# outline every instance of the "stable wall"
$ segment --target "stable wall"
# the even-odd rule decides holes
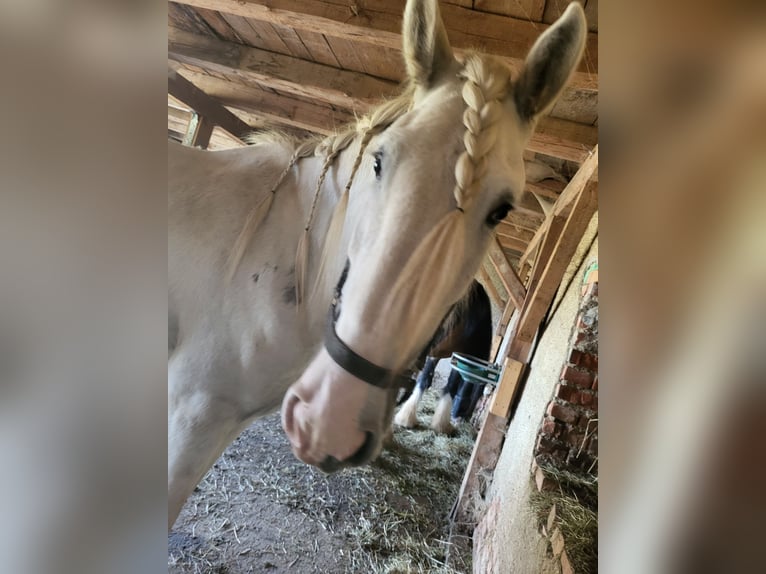
[[[553,305],[555,311],[539,342],[530,365],[528,377],[507,434],[486,498],[486,511],[480,518],[474,533],[474,572],[484,574],[551,574],[560,572],[559,562],[547,556],[547,540],[540,535],[537,521],[527,503],[533,487],[530,470],[540,427],[569,353],[570,336],[577,317],[584,271],[587,263],[598,257],[598,214],[595,214],[573,258],[562,283],[569,286],[564,293],[558,293]]]

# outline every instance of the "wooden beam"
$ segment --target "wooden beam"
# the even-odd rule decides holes
[[[496,238],[490,240],[489,253],[490,259],[494,263],[500,279],[514,304],[518,308],[522,307],[526,294],[526,290],[505,256],[499,243]]]
[[[252,132],[252,128],[227,110],[217,101],[187,79],[179,74],[175,70],[168,68],[168,93],[201,115],[239,139],[244,138],[248,133]]]
[[[578,196],[585,185],[591,180],[598,181],[598,146],[597,144],[578,170],[562,192],[554,205],[553,212],[553,216],[562,215],[572,201]]]
[[[523,343],[530,343],[535,335],[545,313],[549,307],[569,263],[591,219],[597,208],[597,182],[592,181],[586,183],[575,201],[572,210],[558,239],[551,255],[536,285],[530,284],[530,292],[529,304],[522,314],[515,334],[514,339]]]
[[[486,269],[486,258],[479,270],[478,276],[477,278],[487,292],[491,300],[499,307],[504,307],[505,301],[500,295],[495,285]]]
[[[251,0],[179,0],[179,4],[208,9],[325,35],[401,51],[402,40],[400,35],[405,0],[367,0],[362,4],[347,4],[331,2],[327,0],[270,0],[266,2]],[[485,13],[442,2],[440,9],[452,45],[458,49],[475,49],[503,57],[516,74],[522,70],[524,58],[535,41],[548,25],[504,16]],[[598,39],[596,34],[588,34],[583,62],[570,81],[570,86],[576,90],[598,91]]]
[[[236,108],[249,112],[267,123],[294,127],[325,135],[330,135],[355,119],[351,114],[334,109],[328,106],[316,104],[272,92],[268,92],[254,86],[249,86],[194,72],[184,71],[184,75],[205,92],[225,106]]]
[[[566,186],[566,183],[550,179],[535,183],[526,182],[526,191],[529,193],[534,193],[545,199],[547,199],[555,202]]]
[[[366,112],[383,98],[393,96],[400,90],[397,83],[281,54],[226,41],[169,27],[168,34],[168,57],[174,61],[233,78],[245,83],[254,82],[261,86],[315,101],[323,102],[355,112]],[[528,150],[567,160],[581,162],[597,139],[597,127],[551,117],[541,118],[528,144]],[[541,211],[537,202],[530,195],[528,202],[525,197],[517,208],[537,213]]]
[[[212,37],[189,33],[170,27],[168,33],[168,58],[182,63],[198,66],[206,70],[253,81],[262,86],[312,100],[324,102],[350,110],[365,112],[384,97],[392,96],[399,91],[399,86],[393,82],[289,56],[219,40]]]
[[[591,150],[598,140],[598,131],[596,127],[552,117],[543,117],[539,122],[527,145],[526,149],[535,152],[581,164],[588,158]]]
[[[506,235],[503,229],[498,228],[496,231],[496,236],[500,244],[504,251],[507,250],[513,251],[519,254],[522,254],[526,248],[527,243],[511,235]]]
[[[203,149],[207,149],[213,132],[214,124],[206,118],[201,116],[197,113],[193,112],[189,121],[185,135],[182,141],[183,144],[192,147],[199,147]]]
[[[510,414],[510,409],[519,383],[524,372],[525,364],[512,358],[506,358],[504,362],[504,366],[501,377],[490,406],[490,413],[504,418],[508,418]]]
[[[472,505],[471,494],[477,492],[479,483],[479,476],[482,472],[494,470],[499,457],[508,421],[505,418],[489,412],[482,427],[477,436],[473,451],[468,463],[458,495],[457,501],[451,515],[451,519],[456,522],[470,523],[474,521],[471,512]]]

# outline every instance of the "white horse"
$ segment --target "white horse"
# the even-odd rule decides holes
[[[538,117],[551,107],[582,55],[587,27],[581,7],[575,3],[535,43],[519,76],[512,82],[508,68],[497,59],[470,53],[459,61],[454,57],[435,0],[409,0],[405,12],[402,41],[410,86],[400,98],[385,104],[341,134],[320,141],[299,143],[273,135],[237,151],[207,152],[170,144],[168,161],[169,355],[168,373],[169,527],[173,524],[187,496],[227,445],[253,420],[282,406],[282,423],[297,457],[328,472],[374,460],[391,423],[397,378],[425,346],[450,307],[462,297],[484,256],[495,227],[524,190],[523,152]]]

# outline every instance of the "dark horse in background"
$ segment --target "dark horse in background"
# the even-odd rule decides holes
[[[417,408],[424,392],[431,386],[437,363],[440,359],[448,357],[454,352],[471,355],[484,360],[489,360],[492,340],[492,317],[489,297],[480,283],[474,280],[463,301],[446,320],[441,333],[437,335],[435,343],[429,352],[425,364],[418,377],[415,388],[411,395],[403,397],[403,404],[393,420],[396,425],[411,428],[416,425]],[[451,420],[469,419],[484,389],[484,385],[465,381],[459,373],[452,369],[433,416],[431,426],[437,432],[445,433],[451,430]]]

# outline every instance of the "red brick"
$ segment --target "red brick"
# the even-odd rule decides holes
[[[563,429],[562,425],[551,418],[546,418],[543,423],[541,428],[541,432],[546,435],[556,438],[559,437]]]
[[[572,407],[558,404],[552,401],[547,409],[546,414],[566,423],[574,424],[578,418],[578,414]]]
[[[570,366],[565,366],[562,372],[560,379],[568,382],[583,389],[591,389],[594,379],[594,374],[587,372],[578,370]]]
[[[555,397],[567,402],[576,403],[578,391],[574,387],[566,385],[558,384],[557,385],[554,393]]]
[[[589,370],[594,371],[598,371],[598,356],[589,353],[585,353],[576,349],[572,349],[569,356],[568,361],[571,364]]]
[[[596,375],[594,381],[592,385],[592,390],[597,391],[598,391],[598,375]]]
[[[591,392],[583,391],[579,393],[579,404],[584,406],[588,406],[593,405],[595,397]]]

